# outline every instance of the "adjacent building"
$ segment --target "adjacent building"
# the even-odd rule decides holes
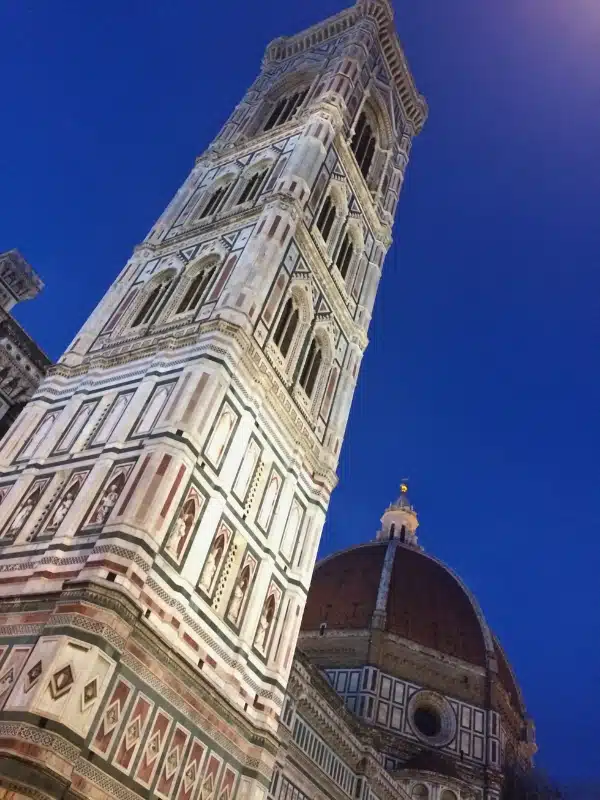
[[[43,283],[28,263],[17,250],[0,253],[0,439],[5,435],[37,388],[52,362],[12,316],[11,311],[15,304],[23,300],[35,298],[43,287]]]

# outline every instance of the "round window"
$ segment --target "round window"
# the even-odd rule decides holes
[[[423,707],[416,708],[413,718],[416,726],[423,735],[429,737],[435,737],[440,733],[442,723],[440,715],[437,710],[431,707]]]
[[[423,690],[412,695],[408,705],[408,718],[414,734],[421,740],[432,746],[442,747],[450,743],[456,735],[456,716],[448,701],[442,696],[434,692]]]

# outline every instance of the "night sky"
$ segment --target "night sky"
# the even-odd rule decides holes
[[[398,212],[395,243],[388,256],[340,465],[340,485],[335,491],[321,549],[322,554],[373,538],[383,509],[397,496],[400,479],[408,476],[421,521],[420,540],[427,550],[448,562],[473,590],[512,661],[538,729],[539,763],[558,776],[597,777],[600,652],[598,637],[600,534],[599,472],[600,434],[600,375],[598,368],[600,290],[600,5],[597,0],[396,0],[397,25],[418,86],[428,99],[431,117],[415,144]],[[338,0],[220,0],[105,0],[101,2],[10,0],[0,5],[2,100],[0,139],[0,250],[18,247],[47,283],[42,296],[18,309],[17,317],[53,359],[64,349],[254,78],[265,45],[275,37],[296,32],[343,8]]]

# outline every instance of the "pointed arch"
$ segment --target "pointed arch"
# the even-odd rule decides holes
[[[155,321],[172,286],[173,281],[178,271],[171,267],[154,276],[142,288],[124,322],[124,326],[133,329],[148,325]]]
[[[32,458],[37,452],[43,441],[47,438],[62,409],[61,410],[50,412],[42,419],[37,428],[19,455],[18,459]]]
[[[161,415],[173,388],[173,383],[156,386],[148,401],[140,419],[135,429],[135,434],[138,435],[151,432]]]
[[[296,72],[291,75],[286,75],[267,92],[255,115],[248,134],[271,130],[280,126],[291,120],[302,109],[312,93],[312,89],[317,74],[316,69]]]
[[[263,496],[259,512],[257,518],[257,523],[264,531],[268,531],[274,515],[282,484],[282,478],[274,468],[269,477]]]
[[[175,316],[191,314],[198,311],[208,296],[210,289],[213,284],[222,261],[223,260],[215,253],[203,257],[198,261],[189,266],[181,278],[173,296],[173,302],[170,310],[174,310]]]

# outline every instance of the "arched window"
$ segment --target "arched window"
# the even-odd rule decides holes
[[[423,784],[418,784],[414,786],[411,795],[416,800],[428,800],[429,796],[429,791],[427,787]]]
[[[311,397],[313,392],[322,361],[322,350],[316,338],[313,338],[309,347],[308,352],[300,378],[300,384],[309,398]]]
[[[316,224],[324,240],[327,241],[329,235],[336,215],[336,209],[330,195],[328,195],[323,204],[319,215]]]
[[[215,213],[220,205],[230,185],[219,185],[212,193],[198,215],[198,219],[203,219]]]
[[[296,92],[281,99],[277,102],[266,122],[263,130],[268,131],[285,123],[293,116],[305,100],[308,92],[308,88],[303,90]]]
[[[237,205],[254,200],[260,193],[268,172],[267,167],[259,172],[257,172],[248,180],[241,193],[237,201]]]
[[[456,793],[448,789],[444,789],[441,794],[440,796],[440,800],[457,800],[457,797]]]
[[[205,295],[216,269],[216,265],[212,265],[202,270],[192,279],[184,296],[177,309],[177,314],[181,314],[198,308]]]
[[[287,356],[291,343],[299,321],[299,314],[298,310],[294,305],[291,296],[286,302],[273,336],[273,340],[284,357]]]
[[[342,278],[346,278],[353,254],[354,250],[354,246],[352,240],[347,232],[345,232],[343,239],[336,256],[336,264]]]
[[[355,134],[351,144],[351,148],[355,156],[360,169],[366,181],[371,166],[376,144],[376,138],[364,112],[362,112],[358,120],[355,130]]]
[[[140,310],[136,316],[131,326],[132,328],[140,325],[149,323],[157,310],[162,299],[168,290],[171,284],[171,280],[166,280],[161,283],[156,285],[148,294]]]

